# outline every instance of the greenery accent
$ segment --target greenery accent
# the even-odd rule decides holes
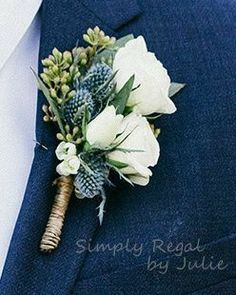
[[[125,108],[126,105],[131,92],[133,88],[134,80],[134,75],[130,77],[130,78],[116,95],[114,99],[112,100],[111,105],[112,105],[116,108],[117,112],[117,114],[121,114],[124,112]]]

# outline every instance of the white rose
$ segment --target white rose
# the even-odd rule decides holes
[[[152,174],[151,170],[147,167],[152,167],[156,165],[159,157],[160,151],[159,145],[152,131],[146,118],[134,113],[132,113],[123,119],[121,130],[122,134],[118,136],[115,142],[117,143],[122,142],[118,147],[119,149],[136,150],[136,151],[127,152],[116,150],[108,154],[108,159],[114,160],[129,165],[126,167],[121,169],[122,174],[127,174],[128,178],[134,183],[141,185],[147,185]]]
[[[64,176],[68,176],[72,174],[77,174],[78,170],[80,166],[80,161],[78,157],[74,155],[70,155],[66,157],[63,162],[60,163],[56,168],[57,173]]]
[[[127,105],[134,108],[135,111],[143,115],[148,115],[154,113],[172,113],[176,111],[176,108],[174,104],[168,96],[168,93],[170,85],[170,78],[168,75],[167,71],[163,66],[161,62],[157,60],[154,53],[148,52],[144,38],[141,36],[137,37],[139,38],[128,41],[123,48],[119,49],[114,59],[113,68],[114,72],[118,71],[114,81],[117,83],[117,89],[120,90],[130,77],[135,73],[134,87],[141,86],[131,93]]]
[[[56,150],[56,155],[59,160],[63,160],[68,156],[76,155],[76,148],[75,144],[74,144],[67,142],[61,142],[58,146]]]
[[[117,115],[114,106],[108,106],[93,120],[88,124],[86,138],[89,144],[91,145],[95,145],[101,148],[105,148],[109,146],[114,140],[116,136],[118,131],[120,128],[123,117],[123,115]]]

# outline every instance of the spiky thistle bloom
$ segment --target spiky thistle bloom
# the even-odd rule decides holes
[[[81,82],[81,86],[86,89],[90,92],[94,99],[94,100],[101,101],[108,95],[111,90],[113,86],[113,82],[111,81],[109,82],[110,79],[113,73],[111,68],[107,65],[104,63],[97,63],[90,68],[85,77]]]
[[[96,104],[90,93],[87,89],[81,88],[77,90],[76,95],[65,104],[64,109],[64,116],[65,120],[68,124],[79,125],[82,123],[83,115],[84,117],[85,108],[87,108],[88,112],[92,118],[95,112]]]
[[[104,195],[104,185],[107,180],[108,174],[108,170],[104,158],[99,155],[89,154],[84,154],[81,158],[83,164],[81,165],[77,175],[74,182],[75,187],[78,194],[78,198],[92,198],[98,195]]]

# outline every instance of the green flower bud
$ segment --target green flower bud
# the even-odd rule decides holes
[[[76,144],[79,144],[83,141],[81,140],[83,139],[79,138],[76,140]]]
[[[58,66],[54,65],[52,68],[52,72],[55,74],[58,74],[59,73],[59,69]]]
[[[78,128],[77,126],[73,128],[73,133],[72,133],[74,137],[79,131],[79,126]]]
[[[91,34],[93,36],[94,35],[94,31],[90,28],[88,28],[87,33],[90,37]]]
[[[83,34],[83,38],[85,42],[90,43],[91,43],[90,38],[87,34]]]
[[[71,52],[67,51],[66,50],[63,54],[63,59],[69,64],[73,63],[72,62],[72,56]]]
[[[110,41],[110,37],[109,36],[105,36],[103,39],[104,44],[105,43],[108,43]]]
[[[65,140],[64,136],[60,133],[57,133],[56,135],[57,139],[61,141]]]
[[[46,113],[48,112],[48,106],[44,104],[42,107],[42,111]]]
[[[62,53],[56,48],[54,48],[52,52],[54,57],[55,57],[59,64],[62,60]]]
[[[55,89],[51,88],[50,91],[50,96],[53,98],[57,98],[57,93]]]
[[[95,34],[99,34],[100,30],[100,29],[97,25],[94,29]]]
[[[83,59],[80,61],[81,65],[86,65],[87,61],[87,59]]]
[[[82,53],[81,51],[80,58],[80,59],[84,59],[87,58],[87,54],[83,51]]]
[[[50,119],[46,114],[43,118],[44,123],[45,122],[49,122],[50,120]]]
[[[62,85],[61,90],[63,94],[65,94],[69,92],[70,91],[70,87],[67,85]]]
[[[60,78],[59,77],[55,77],[53,80],[54,83],[57,84],[60,82]]]
[[[50,81],[48,77],[45,73],[41,73],[40,76],[42,78],[43,82],[47,84],[48,85],[50,85]]]
[[[48,66],[53,66],[54,64],[54,63],[51,59],[47,58],[45,59],[43,59],[42,62],[43,66],[50,67]]]
[[[73,138],[71,134],[67,134],[66,136],[66,140],[69,142],[70,142],[74,139]]]
[[[65,129],[68,134],[70,131],[70,127],[67,123],[65,126]]]

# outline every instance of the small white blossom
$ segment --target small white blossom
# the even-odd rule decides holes
[[[87,132],[86,137],[90,145],[95,145],[101,148],[105,148],[109,146],[114,141],[119,129],[120,129],[121,124],[123,117],[123,115],[118,115],[117,116],[116,111],[114,106],[108,106],[94,119],[88,124]]]
[[[139,87],[131,93],[127,103],[128,106],[133,107],[133,110],[142,115],[148,115],[154,113],[165,113],[169,114],[175,112],[176,108],[174,104],[168,96],[170,84],[170,77],[160,61],[158,61],[154,53],[148,51],[144,38],[140,35],[138,38],[128,41],[123,48],[119,49],[114,59],[113,68],[114,72],[118,71],[114,79],[117,84],[117,88],[119,91],[122,87],[133,74],[135,75],[134,87]]]
[[[70,155],[66,157],[63,162],[60,163],[56,168],[57,173],[64,176],[68,176],[72,174],[77,174],[78,170],[80,166],[80,161],[78,157],[74,155]]]
[[[75,144],[74,144],[67,142],[61,142],[58,146],[56,150],[56,155],[59,160],[63,160],[68,156],[72,156],[76,155],[76,148]]]

